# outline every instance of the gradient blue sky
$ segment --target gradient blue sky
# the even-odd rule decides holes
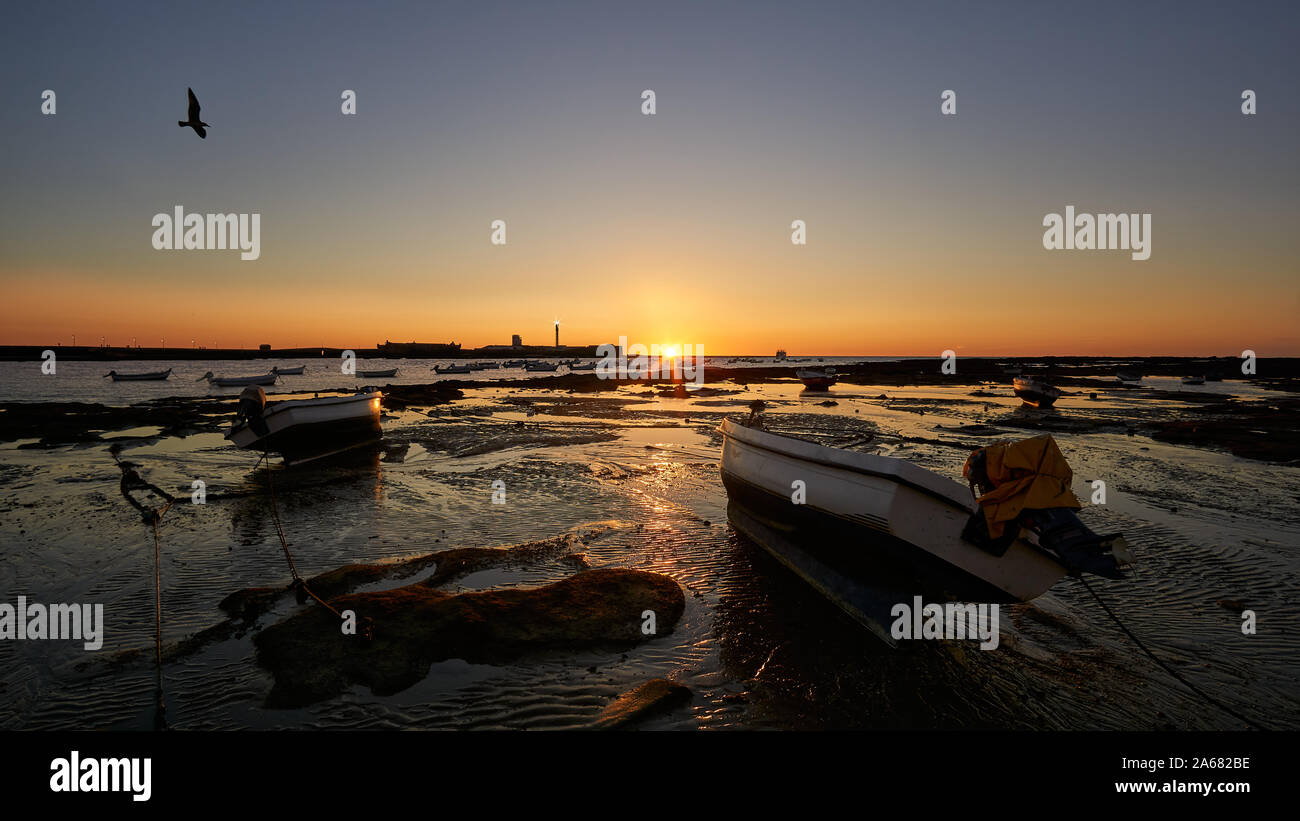
[[[561,317],[566,342],[695,342],[712,351],[871,354],[1088,353],[1300,355],[1300,57],[1300,10],[1292,3],[544,3],[32,4],[6,9],[0,41],[0,285],[0,343],[113,342],[243,345],[369,345],[387,338],[490,343],[549,340],[551,318]],[[179,204],[190,210],[262,213],[261,260],[241,263],[236,253],[153,251],[150,218]],[[1153,213],[1153,258],[1134,263],[1125,252],[1045,252],[1041,217],[1071,204],[1084,211]],[[188,85],[200,96],[209,139],[178,128]],[[958,116],[939,115],[939,92],[957,90]],[[339,114],[342,89],[358,91],[358,117]],[[507,219],[509,245],[489,244],[489,223]],[[1259,93],[1259,115],[1239,114],[1243,88]],[[790,245],[791,220],[808,222],[808,246]],[[58,115],[40,115],[40,92],[57,91]],[[640,92],[655,89],[659,113],[641,116]]]

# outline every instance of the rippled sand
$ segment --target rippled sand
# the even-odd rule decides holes
[[[691,703],[647,724],[659,728],[1001,727],[1026,728],[1236,728],[1241,723],[1205,704],[1134,648],[1075,581],[1067,579],[1035,602],[1003,609],[1001,648],[987,653],[966,642],[913,642],[891,651],[730,530],[718,467],[717,421],[761,397],[769,403],[773,428],[904,457],[957,479],[969,449],[1003,437],[1034,435],[1036,420],[1008,396],[972,397],[969,388],[842,386],[827,395],[804,394],[792,383],[749,386],[705,398],[667,399],[637,386],[597,397],[484,387],[449,405],[403,411],[385,420],[385,448],[319,468],[275,472],[281,519],[304,577],[349,563],[397,560],[451,547],[510,546],[577,531],[585,538],[581,551],[469,574],[453,582],[450,591],[538,585],[563,578],[581,567],[626,567],[668,574],[685,589],[687,610],[674,630],[624,653],[545,653],[500,666],[450,661],[434,663],[424,681],[394,696],[378,697],[363,688],[298,711],[263,708],[271,681],[254,657],[250,633],[233,635],[165,665],[166,716],[173,727],[409,727],[558,728],[586,726],[617,696],[652,677],[674,678],[694,691]],[[1266,726],[1300,728],[1300,639],[1290,607],[1300,596],[1300,470],[1125,434],[1124,420],[1138,413],[1178,413],[1118,391],[1065,402],[1057,415],[1112,418],[1115,426],[1054,433],[1076,473],[1075,493],[1086,503],[1094,477],[1107,480],[1109,502],[1081,513],[1095,531],[1124,530],[1139,559],[1130,580],[1093,585],[1161,658],[1221,700]],[[118,493],[119,474],[105,443],[40,450],[0,449],[6,599],[105,603],[108,634],[102,652],[86,653],[77,642],[0,642],[3,728],[151,728],[154,717],[152,532]],[[281,585],[289,580],[254,455],[229,448],[218,433],[182,438],[126,438],[123,453],[151,481],[179,495],[197,478],[207,483],[208,504],[175,506],[161,524],[164,639],[169,645],[223,620],[216,603],[238,588]],[[1259,634],[1244,637],[1233,601],[1258,613]],[[303,606],[288,599],[260,620],[263,627]],[[491,504],[495,480],[506,482],[506,505]],[[396,587],[410,580],[385,580],[361,589]]]

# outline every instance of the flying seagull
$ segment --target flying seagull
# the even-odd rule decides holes
[[[200,138],[206,138],[205,126],[210,125],[200,120],[200,105],[192,89],[187,89],[188,93],[188,121],[178,121],[178,127],[184,127],[188,126],[193,128]]]

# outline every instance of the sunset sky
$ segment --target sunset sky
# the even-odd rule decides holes
[[[1025,3],[464,3],[420,4],[23,4],[5,9],[0,41],[0,344],[109,344],[241,346],[361,345],[403,340],[547,344],[558,316],[566,344],[693,342],[711,353],[960,354],[1300,354],[1300,6],[1293,4],[1093,3],[1043,6]],[[154,251],[151,218],[180,204],[188,211],[261,213],[261,259],[242,262],[237,251]],[[1070,205],[1080,212],[1150,212],[1152,258],[1135,262],[1126,251],[1045,251],[1042,217]],[[188,86],[199,96],[208,139],[180,127]],[[1258,115],[1240,113],[1242,89],[1258,93]],[[942,90],[957,91],[957,115],[940,115]],[[340,113],[342,90],[357,91],[357,116]],[[508,245],[489,243],[494,219],[506,220]],[[641,90],[657,92],[657,114],[641,114]],[[791,223],[807,222],[807,246],[791,245]],[[57,92],[57,114],[41,115],[42,90]]]

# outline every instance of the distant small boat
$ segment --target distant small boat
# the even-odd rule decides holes
[[[1187,385],[1203,385],[1206,380],[1206,376],[1190,376],[1182,378],[1182,384]]]
[[[291,368],[286,368],[272,367],[271,372],[281,376],[286,375],[302,375],[304,372],[305,366],[298,366]]]
[[[808,390],[826,390],[837,382],[837,375],[834,368],[826,368],[822,369],[796,369],[796,375],[803,383]]]
[[[196,381],[208,380],[209,384],[220,387],[259,386],[265,386],[274,385],[279,375],[273,372],[261,375],[234,377],[215,377],[210,370]]]
[[[557,370],[559,366],[557,363],[529,362],[525,367],[525,371],[530,372],[553,372]]]
[[[363,378],[383,378],[396,376],[399,368],[395,367],[394,368],[378,370],[357,370],[356,375]]]
[[[1062,394],[1060,390],[1039,379],[1032,377],[1016,377],[1013,381],[1013,388],[1015,395],[1021,399],[1027,405],[1039,408],[1051,407]]]
[[[129,374],[123,374],[113,370],[103,376],[106,378],[111,377],[114,382],[121,381],[158,381],[168,379],[172,371],[171,367],[163,371]]]
[[[598,365],[594,362],[583,364],[573,364],[569,366],[569,371],[594,371]]]
[[[439,374],[467,374],[471,373],[471,369],[469,365],[451,365],[447,366],[434,366],[433,370]]]
[[[239,414],[225,438],[240,448],[279,453],[287,464],[298,464],[338,453],[382,436],[380,420],[381,391],[369,391],[350,396],[287,400],[267,403],[261,388],[247,387],[240,398]]]
[[[777,349],[775,356],[776,361],[784,361],[788,358],[787,353],[784,349]]]
[[[1121,382],[1139,382],[1143,379],[1143,375],[1139,372],[1130,370],[1117,370],[1115,376]]]

